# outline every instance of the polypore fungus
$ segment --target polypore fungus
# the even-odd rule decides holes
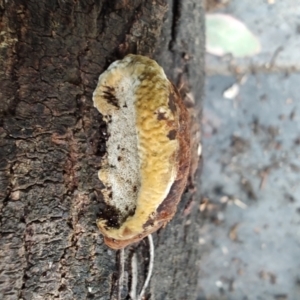
[[[100,75],[97,87],[93,94],[94,105],[102,115],[107,124],[108,139],[106,145],[107,152],[98,175],[105,187],[102,192],[109,211],[113,211],[116,215],[112,218],[109,212],[105,218],[105,214],[96,222],[107,245],[114,249],[119,249],[138,241],[163,226],[173,217],[187,181],[190,161],[190,131],[188,127],[188,113],[175,86],[168,80],[163,70],[155,61],[141,55],[127,55],[124,59],[116,61],[110,65],[106,72]]]

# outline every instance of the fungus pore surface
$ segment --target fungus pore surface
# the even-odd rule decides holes
[[[97,87],[93,95],[94,106],[99,110],[107,124],[108,139],[106,145],[107,152],[103,160],[99,173],[99,179],[104,183],[103,196],[105,202],[119,213],[118,222],[115,226],[108,225],[108,219],[100,219],[97,223],[100,230],[105,237],[118,241],[134,239],[138,236],[145,236],[145,232],[151,232],[155,222],[157,208],[167,196],[178,172],[178,161],[179,143],[177,137],[179,126],[179,118],[175,107],[169,100],[171,91],[173,87],[167,78],[162,68],[154,61],[146,57],[135,55],[128,55],[122,60],[116,61],[110,65],[106,72],[100,75]]]

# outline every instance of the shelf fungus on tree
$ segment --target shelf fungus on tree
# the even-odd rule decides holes
[[[97,87],[93,94],[94,105],[102,115],[107,124],[108,139],[106,143],[106,151],[99,174],[99,178],[105,186],[102,191],[104,200],[107,205],[97,224],[104,237],[105,244],[114,249],[120,249],[132,243],[137,242],[166,224],[173,216],[186,184],[190,165],[190,132],[188,124],[188,113],[175,86],[168,80],[162,68],[154,61],[146,57],[138,55],[127,55],[124,59],[116,61],[110,65],[106,72],[100,75]]]

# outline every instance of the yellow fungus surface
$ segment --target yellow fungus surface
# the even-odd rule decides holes
[[[169,97],[171,85],[161,67],[154,61],[146,57],[135,55],[128,55],[122,60],[114,63],[100,76],[97,88],[94,93],[94,104],[108,122],[108,132],[110,136],[107,143],[107,154],[102,168],[99,172],[99,177],[105,186],[103,193],[105,201],[118,209],[121,213],[126,214],[126,207],[134,208],[134,214],[126,218],[119,228],[107,226],[107,220],[101,219],[97,222],[99,229],[105,236],[118,240],[126,240],[137,236],[146,231],[145,225],[149,219],[155,219],[156,210],[168,194],[177,174],[177,158],[179,147],[178,140],[169,133],[173,132],[175,136],[179,126],[178,116],[169,108]]]

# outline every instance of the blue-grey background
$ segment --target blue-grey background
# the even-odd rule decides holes
[[[199,282],[199,300],[225,299],[232,300],[300,300],[300,72],[300,2],[293,0],[278,1],[258,0],[231,0],[228,5],[215,11],[229,14],[243,22],[260,40],[262,47],[261,53],[251,58],[238,59],[228,56],[220,59],[207,54],[207,77],[202,129],[203,154],[202,195],[203,226],[199,235],[199,246],[202,251]],[[224,98],[224,92],[234,84],[238,84],[239,90],[237,96],[233,99]]]

